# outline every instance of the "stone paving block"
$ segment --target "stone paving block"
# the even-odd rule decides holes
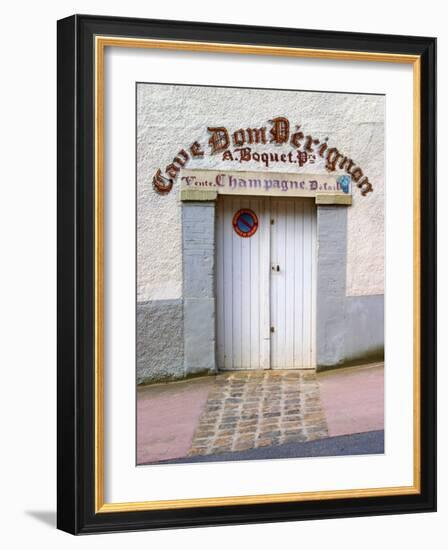
[[[306,371],[282,371],[238,371],[218,374],[201,417],[195,433],[189,455],[198,455],[217,454],[232,451],[240,451],[263,446],[279,445],[286,442],[300,442],[327,437],[328,433],[325,419],[320,402],[319,388],[315,373]]]

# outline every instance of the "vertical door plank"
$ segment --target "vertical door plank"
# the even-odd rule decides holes
[[[312,212],[312,246],[311,255],[312,253],[311,266],[312,272],[311,277],[312,281],[311,322],[311,338],[310,342],[311,348],[311,368],[316,368],[316,317],[317,289],[317,218],[316,207],[313,203],[311,206]]]
[[[284,349],[285,357],[284,368],[294,368],[295,364],[294,357],[294,342],[295,338],[294,327],[294,313],[295,307],[294,302],[295,280],[295,217],[295,200],[288,200],[283,202],[285,203],[285,251],[284,266],[280,265],[283,272],[285,288],[285,344]]]
[[[216,294],[217,320],[216,324],[217,328],[217,358],[218,368],[223,368],[224,364],[225,332],[225,326],[224,305],[225,301],[224,290],[224,233],[223,228],[224,208],[224,204],[223,200],[218,200],[216,207],[217,210],[216,215]]]
[[[224,240],[223,253],[224,279],[223,283],[224,293],[223,292],[224,300],[223,308],[224,310],[224,334],[225,338],[224,343],[224,361],[223,368],[228,369],[233,369],[233,248],[232,225],[232,206],[230,201],[224,199],[223,214],[223,230]]]
[[[271,201],[267,198],[262,201],[262,213],[260,227],[259,271],[260,277],[260,343],[261,351],[260,364],[261,368],[266,369],[271,368],[271,336],[270,332],[271,316],[271,286],[270,282],[271,272],[270,266],[271,252]]]
[[[303,201],[296,201],[295,208],[295,232],[294,230],[295,240],[294,244],[295,252],[295,267],[294,271],[295,277],[294,302],[294,365],[299,368],[303,366],[303,295],[304,291],[303,284],[303,271],[304,267],[303,254],[303,236],[304,214],[304,205]]]
[[[278,309],[278,281],[274,276],[274,272],[272,271],[272,267],[278,260],[277,232],[278,226],[277,227],[278,212],[277,207],[278,201],[274,199],[271,199],[271,206],[270,217],[273,223],[270,223],[270,278],[270,326],[277,327],[278,323],[278,319],[277,315]],[[276,332],[270,332],[270,337],[271,351],[270,356],[271,363],[270,368],[276,368],[278,361],[278,344]]]
[[[312,249],[311,241],[312,235],[312,212],[310,203],[307,201],[304,205],[304,232],[303,239],[304,253],[303,257],[304,271],[304,282],[303,287],[304,291],[303,310],[304,316],[303,333],[303,368],[309,368],[311,365],[311,318],[312,296],[312,271],[311,267]]]
[[[251,290],[250,271],[251,263],[250,259],[251,243],[252,237],[238,237],[240,241],[241,251],[241,362],[240,367],[248,370],[251,366],[250,342],[251,330]],[[241,199],[240,208],[248,209],[250,206],[250,199]]]
[[[276,229],[278,249],[278,260],[277,262],[280,267],[280,271],[273,272],[274,276],[277,281],[277,302],[278,306],[277,315],[277,324],[275,333],[277,342],[278,368],[286,368],[286,358],[285,354],[286,350],[286,205],[284,201],[279,201],[277,206],[278,210],[278,216],[276,220]]]
[[[232,228],[233,263],[233,273],[232,277],[233,291],[233,322],[232,326],[233,330],[233,367],[241,370],[242,364],[242,291],[242,281],[241,242],[242,240]],[[233,216],[240,208],[240,199],[233,199],[232,203],[231,220]]]
[[[259,199],[251,199],[248,206],[254,211],[258,219],[258,231],[249,239],[250,251],[250,278],[249,282],[250,302],[250,337],[249,341],[250,347],[250,368],[256,369],[260,367],[260,319],[261,315],[260,306],[260,299],[261,285],[259,269],[259,265],[260,261],[259,256],[262,215],[262,201]]]

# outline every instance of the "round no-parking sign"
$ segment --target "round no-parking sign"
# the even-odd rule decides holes
[[[253,210],[249,209],[239,209],[235,214],[232,221],[233,227],[235,232],[241,237],[245,238],[250,237],[255,234],[258,228],[258,220],[257,216]]]

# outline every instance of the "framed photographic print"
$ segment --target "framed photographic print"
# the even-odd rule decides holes
[[[436,507],[435,428],[436,301],[435,190],[435,38],[426,38],[75,15],[58,22],[58,527],[73,534],[158,528],[215,525],[431,511]]]

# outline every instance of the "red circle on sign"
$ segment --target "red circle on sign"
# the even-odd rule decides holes
[[[258,220],[257,216],[253,210],[249,209],[239,209],[235,214],[232,221],[233,227],[235,232],[241,237],[246,238],[250,237],[254,235],[258,228]]]

